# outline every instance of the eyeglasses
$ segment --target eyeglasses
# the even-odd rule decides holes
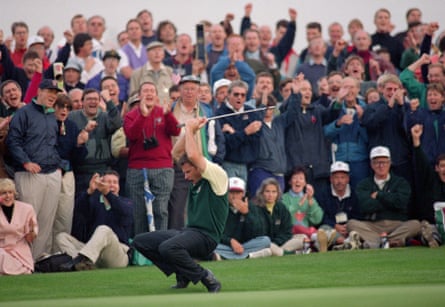
[[[246,97],[246,93],[233,93],[233,96],[236,97],[244,97],[242,98]]]
[[[390,163],[390,161],[372,161],[372,164],[376,166],[384,166]]]
[[[60,106],[62,105],[56,105],[58,108],[63,109],[68,109],[66,110],[71,111],[72,110],[72,106],[66,105]]]

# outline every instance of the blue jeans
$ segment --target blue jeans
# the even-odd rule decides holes
[[[242,244],[244,251],[242,254],[237,254],[232,250],[231,246],[226,245],[219,243],[214,251],[219,254],[222,258],[227,259],[244,259],[248,257],[249,253],[255,252],[270,247],[271,242],[269,236],[261,236],[252,239]]]

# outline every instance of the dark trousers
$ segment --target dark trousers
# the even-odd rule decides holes
[[[168,204],[168,218],[169,216],[168,227],[170,229],[176,229],[178,230],[183,228],[185,224],[186,216],[186,205],[189,187],[190,187],[190,183],[185,179],[181,168],[175,165],[174,168],[174,181],[173,188],[171,192],[170,197]]]
[[[162,271],[168,276],[174,273],[181,277],[191,281],[195,284],[208,274],[200,265],[196,263],[194,259],[205,259],[216,247],[216,242],[205,234],[195,229],[185,228],[182,230],[175,230],[173,229],[139,234],[134,238],[133,245],[139,252],[149,259]]]

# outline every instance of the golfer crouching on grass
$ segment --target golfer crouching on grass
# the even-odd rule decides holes
[[[194,136],[207,122],[207,118],[195,118],[187,121],[185,127],[185,132],[173,148],[174,156],[185,151],[178,163],[181,167],[186,179],[192,182],[189,190],[187,212],[188,222],[186,227],[181,230],[170,230],[150,232],[137,235],[134,239],[133,244],[136,249],[151,261],[168,276],[175,273],[177,282],[172,288],[179,289],[186,288],[190,282],[197,283],[201,281],[206,287],[209,292],[220,292],[221,284],[215,277],[211,271],[200,266],[194,259],[205,259],[214,251],[223,233],[229,209],[227,196],[228,184],[228,177],[225,171],[218,165],[204,158]]]

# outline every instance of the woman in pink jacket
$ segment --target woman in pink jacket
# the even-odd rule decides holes
[[[30,245],[37,235],[38,229],[35,211],[33,207],[29,204],[15,200],[17,194],[14,182],[10,179],[0,179],[0,275],[8,275],[31,274],[34,269],[34,262],[31,251]]]

